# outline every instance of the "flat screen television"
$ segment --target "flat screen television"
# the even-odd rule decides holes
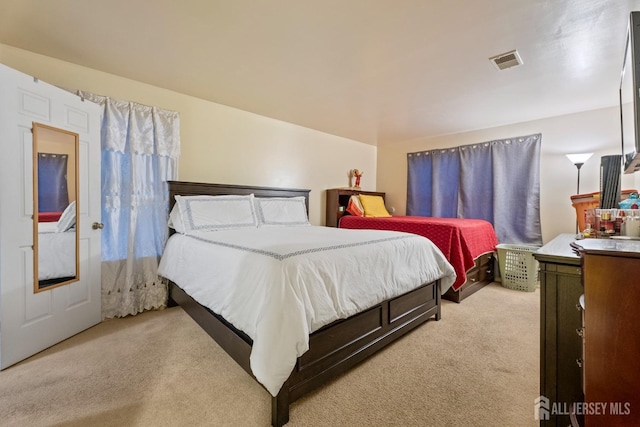
[[[626,175],[640,170],[640,70],[640,12],[635,11],[630,13],[623,66],[621,74],[621,81],[619,93],[620,101],[623,170]]]

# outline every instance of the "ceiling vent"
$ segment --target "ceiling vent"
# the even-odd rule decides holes
[[[502,70],[517,66],[522,65],[522,60],[520,56],[516,50],[512,50],[512,51],[497,55],[493,57],[489,58],[492,63],[498,70]]]

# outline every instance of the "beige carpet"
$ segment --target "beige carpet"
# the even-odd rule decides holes
[[[0,426],[268,426],[270,421],[270,395],[239,367],[179,307],[126,318],[108,320],[0,373]],[[292,405],[289,426],[536,426],[533,404],[539,393],[539,290],[533,293],[515,291],[493,284],[459,304],[443,301],[443,320],[429,322],[336,380]]]

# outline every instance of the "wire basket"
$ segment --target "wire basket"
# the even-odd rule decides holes
[[[498,259],[502,284],[506,288],[522,291],[533,292],[536,288],[538,280],[538,262],[532,254],[540,248],[533,246],[509,244],[500,244],[496,246],[498,254]]]

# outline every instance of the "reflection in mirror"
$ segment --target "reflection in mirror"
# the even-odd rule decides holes
[[[79,280],[78,239],[76,229],[78,186],[78,154],[79,134],[33,122],[33,188],[34,220],[34,292],[39,292]]]

